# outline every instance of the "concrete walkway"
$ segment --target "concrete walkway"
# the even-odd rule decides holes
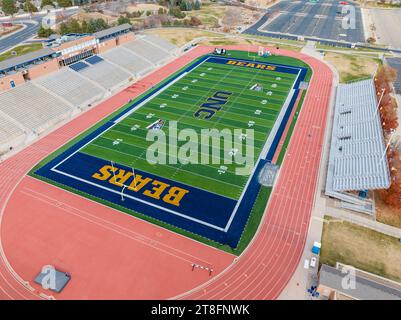
[[[381,223],[372,219],[366,218],[361,215],[358,215],[340,208],[326,207],[326,214],[332,217],[357,224],[362,226],[382,233],[387,235],[401,239],[401,229],[396,227]]]

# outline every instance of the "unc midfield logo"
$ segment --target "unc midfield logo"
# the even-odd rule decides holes
[[[202,113],[205,114],[202,119],[209,119],[218,111],[223,107],[221,106],[227,103],[229,97],[232,93],[231,92],[221,91],[217,91],[213,96],[208,98],[206,103],[202,104],[200,108],[194,114],[194,116],[198,118],[202,118]]]

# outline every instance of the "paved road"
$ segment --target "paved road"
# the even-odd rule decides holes
[[[6,51],[22,42],[26,41],[38,33],[37,32],[39,25],[40,24],[35,21],[26,22],[28,21],[22,23],[27,27],[16,33],[11,36],[3,38],[0,39],[0,52]]]
[[[6,51],[15,46],[31,38],[37,34],[37,31],[45,14],[38,14],[31,18],[32,19],[26,18],[16,18],[9,20],[3,20],[0,22],[6,22],[21,23],[26,25],[26,28],[8,37],[0,38],[0,53]],[[77,9],[72,9],[64,11],[65,20],[78,11]]]

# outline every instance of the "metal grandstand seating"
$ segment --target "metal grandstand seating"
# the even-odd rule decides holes
[[[158,47],[153,45],[146,41],[142,39],[137,39],[137,40],[123,44],[124,47],[134,52],[134,53],[156,65],[162,64],[172,57],[171,56],[170,53]]]
[[[4,152],[7,149],[19,143],[14,143],[16,139],[17,140],[21,139],[23,140],[25,135],[24,131],[12,121],[7,119],[5,115],[1,114],[0,115],[0,152]]]
[[[127,70],[136,76],[142,75],[149,71],[153,68],[152,64],[146,60],[136,55],[126,48],[122,48],[116,47],[106,52],[102,55],[106,60],[118,65],[123,68]]]
[[[96,55],[93,56],[86,59],[84,60],[87,62],[93,65],[98,63],[104,60],[100,57]]]
[[[0,111],[1,111],[22,125],[38,134],[42,132],[50,126],[58,122],[67,116],[72,114],[73,108],[68,104],[36,86],[31,82],[27,82],[10,90],[0,94]]]
[[[34,81],[48,90],[63,98],[75,106],[84,106],[96,100],[101,99],[105,91],[98,87],[91,82],[69,68],[64,68],[64,69],[46,76],[39,78]]]
[[[387,188],[390,183],[389,172],[385,150],[385,146],[380,119],[377,108],[377,100],[373,82],[371,79],[347,84],[340,84],[338,88],[334,113],[334,118],[328,171],[327,175],[326,194],[334,196],[340,192],[377,189]]]
[[[70,65],[55,72],[25,83],[10,90],[0,94],[0,153],[6,151],[10,148],[18,145],[40,133],[60,121],[70,116],[77,111],[76,107],[82,107],[101,99],[107,94],[106,90],[112,90],[126,83],[131,79],[132,75],[141,76],[151,71],[153,67],[169,60],[177,47],[164,40],[152,35],[145,35],[140,38],[112,49],[100,55],[95,55]]]
[[[109,62],[103,60],[87,68],[81,70],[80,73],[81,74],[102,86],[104,88],[108,90],[112,90],[120,86],[124,83],[126,83],[130,80],[131,75],[122,69],[117,67]]]
[[[173,53],[176,49],[177,51],[177,47],[171,43],[163,39],[153,35],[145,35],[143,39],[144,40],[151,43],[152,44],[161,48],[168,52]]]
[[[70,65],[68,66],[73,70],[78,72],[88,67],[89,67],[89,65],[81,61]]]

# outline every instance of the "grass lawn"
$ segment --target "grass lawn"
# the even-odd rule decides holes
[[[320,263],[335,266],[336,262],[340,262],[396,281],[401,281],[401,244],[398,239],[358,225],[325,216],[325,220],[323,230]]]
[[[349,54],[342,54],[329,52],[325,55],[324,59],[332,64],[336,68],[339,73],[340,77],[340,83],[346,83],[352,81],[367,79],[372,77],[376,71],[379,64],[381,63],[379,59],[357,56]]]
[[[157,28],[145,30],[145,33],[154,34],[170,42],[179,47],[180,47],[197,38],[203,37],[207,38],[199,43],[202,45],[225,45],[248,44],[273,47],[279,45],[280,48],[295,51],[300,51],[302,47],[305,43],[300,41],[296,41],[258,36],[244,34],[238,35],[231,35],[227,37],[223,34],[211,31],[196,28],[174,27],[169,27],[167,28]]]
[[[327,50],[342,51],[346,51],[355,53],[362,52],[370,52],[378,54],[382,54],[384,52],[383,51],[376,49],[375,49],[373,45],[372,48],[353,48],[341,47],[333,46],[317,43],[316,45],[316,49]],[[375,46],[378,48],[385,48],[382,46]]]
[[[220,34],[200,29],[192,28],[179,28],[172,27],[168,28],[158,28],[146,30],[145,33],[154,34],[170,42],[179,47],[180,47],[193,40],[194,39],[202,37],[213,38],[223,38],[224,36]]]
[[[243,34],[240,35],[246,38],[250,38],[259,39],[265,42],[268,41],[274,43],[278,43],[285,44],[289,46],[293,46],[304,47],[302,46],[306,45],[306,41],[291,40],[287,39],[283,39],[271,37],[255,35]]]
[[[0,55],[0,61],[3,61],[14,57],[19,56],[42,49],[43,47],[41,43],[31,43],[33,44],[21,45],[16,47]],[[13,56],[12,52],[16,52],[15,56],[14,54]]]

